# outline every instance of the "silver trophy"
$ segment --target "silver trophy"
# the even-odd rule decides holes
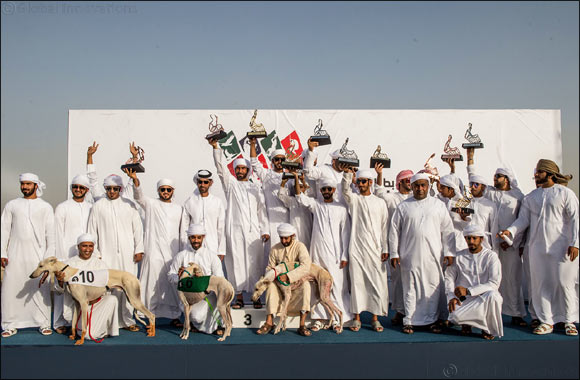
[[[320,146],[325,145],[330,145],[331,143],[331,139],[326,130],[322,129],[323,125],[322,119],[319,119],[317,124],[314,129],[314,135],[310,137],[311,141],[318,142],[319,147]]]
[[[381,153],[381,146],[379,145],[378,144],[377,148],[371,157],[370,162],[370,168],[375,168],[375,164],[378,163],[382,164],[384,168],[390,168],[391,164],[391,160],[388,157],[386,153]]]
[[[444,146],[444,154],[440,156],[442,160],[452,159],[456,161],[463,161],[463,158],[461,154],[459,149],[456,147],[451,148],[450,143],[452,139],[452,135],[450,134],[447,141]]]
[[[121,170],[127,169],[137,173],[141,173],[145,172],[145,168],[140,163],[144,161],[144,150],[139,146],[137,146],[137,158],[132,158],[134,157],[129,158],[125,164],[121,166]]]
[[[251,129],[251,131],[246,134],[248,138],[263,138],[267,136],[267,133],[263,124],[259,123],[259,124],[255,122],[257,115],[257,109],[256,109],[250,121],[249,125]]]
[[[340,156],[337,160],[340,164],[345,164],[352,167],[358,167],[360,163],[359,162],[358,157],[354,151],[346,148],[347,144],[348,144],[349,138],[346,138],[345,142],[341,148],[340,151]]]
[[[472,148],[476,149],[480,148],[484,148],[484,144],[481,142],[481,138],[476,134],[475,135],[471,133],[472,127],[472,123],[468,123],[468,128],[464,136],[468,143],[461,144],[464,149]]]
[[[208,140],[220,140],[227,136],[227,134],[224,130],[222,125],[218,123],[218,117],[217,115],[213,115],[209,114],[211,119],[209,125],[209,129],[211,133],[205,136],[207,137],[204,137]]]

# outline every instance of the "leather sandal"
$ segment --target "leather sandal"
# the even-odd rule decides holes
[[[393,326],[397,326],[402,324],[404,315],[398,312],[397,311],[395,315],[391,320],[391,325]]]
[[[262,305],[260,301],[258,300],[253,302],[253,308],[256,309],[261,309],[262,307]]]
[[[297,331],[299,335],[308,337],[312,335],[311,331],[305,326],[300,326],[298,330]]]
[[[40,333],[45,336],[51,335],[53,332],[51,328],[49,327],[40,327],[39,330]]]
[[[178,319],[176,319],[178,318],[174,319],[170,322],[170,326],[177,328],[183,328],[184,326],[182,322]]]
[[[540,335],[544,335],[549,334],[553,332],[553,326],[550,325],[546,323],[541,323],[540,325],[533,330],[533,334]]]
[[[123,327],[123,329],[133,332],[136,332],[140,330],[138,326],[135,324],[136,325],[126,326],[128,327]]]
[[[516,326],[525,327],[528,325],[522,317],[512,317],[511,322],[511,324]]]
[[[414,332],[413,326],[411,325],[407,325],[403,326],[402,332],[406,334],[413,334]]]
[[[354,332],[358,332],[360,329],[362,325],[360,320],[353,320],[351,326],[350,325],[349,329]]]
[[[265,323],[255,332],[259,335],[264,335],[268,334],[273,328],[274,326],[273,324],[269,324]]]
[[[378,320],[373,320],[375,321],[371,321],[371,325],[372,329],[376,332],[383,332],[384,330],[383,326],[382,326]]]
[[[310,326],[310,330],[313,332],[317,332],[324,328],[324,324],[319,320],[317,320]]]
[[[436,322],[429,326],[429,329],[432,333],[439,334],[442,332],[441,326]]]
[[[244,304],[243,300],[238,299],[237,298],[235,302],[231,307],[231,308],[236,310],[241,309],[244,307]]]
[[[572,323],[566,323],[565,326],[565,334],[569,336],[577,336],[578,334],[578,332],[576,326]]]
[[[461,332],[459,333],[463,336],[467,336],[471,334],[472,332],[472,327],[468,325],[462,325]]]
[[[5,338],[10,337],[16,334],[17,333],[17,329],[7,329],[1,332],[3,333],[1,334],[2,338]]]
[[[495,338],[495,337],[486,331],[482,330],[481,334],[484,339],[489,340],[494,340]]]

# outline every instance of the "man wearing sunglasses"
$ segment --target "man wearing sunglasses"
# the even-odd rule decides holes
[[[313,214],[312,229],[312,235],[310,247],[310,254],[313,262],[328,270],[333,279],[333,285],[330,296],[335,305],[341,310],[344,324],[352,320],[349,286],[349,272],[347,267],[349,260],[349,247],[351,228],[350,218],[346,206],[334,198],[335,186],[334,178],[322,178],[319,182],[319,187],[323,200],[312,198],[303,193],[296,196],[297,203]],[[311,319],[315,322],[311,327],[311,331],[318,331],[326,324],[330,317],[327,312],[321,304],[316,304],[312,309]],[[335,320],[334,330],[339,328],[338,321]]]
[[[388,224],[388,211],[385,202],[371,193],[374,177],[373,171],[369,169],[359,170],[356,177],[356,183],[360,194],[355,194],[351,188],[353,173],[343,164],[339,164],[339,169],[344,172],[341,185],[342,189],[342,194],[351,214],[351,237],[349,247],[350,263],[349,267],[351,284],[351,310],[354,315],[354,320],[350,327],[351,331],[357,331],[361,328],[360,313],[366,310],[372,314],[371,327],[375,332],[383,332],[383,327],[378,320],[379,315],[384,316],[388,315],[388,295],[387,272],[385,262],[388,258],[387,236]]]
[[[222,162],[222,152],[214,138],[208,142],[213,148],[213,156],[218,176],[221,181],[227,203],[226,212],[225,231],[228,251],[225,257],[227,279],[232,283],[237,294],[235,304],[231,307],[238,310],[244,306],[243,292],[251,294],[256,283],[263,274],[267,259],[264,249],[264,243],[270,239],[268,221],[263,192],[259,184],[249,181],[253,170],[247,159],[239,158],[233,161],[235,179],[230,175],[229,171]],[[255,309],[263,307],[259,299],[253,303]]]
[[[138,267],[137,263],[142,260],[144,252],[142,220],[133,201],[120,196],[123,189],[123,181],[120,176],[113,174],[105,178],[103,184],[107,196],[100,199],[94,204],[89,217],[88,231],[96,240],[95,248],[100,252],[101,258],[110,269],[115,269],[129,272],[137,276]],[[113,293],[119,298],[119,326],[131,331],[138,331],[139,329],[133,317],[133,308],[122,291],[117,290]]]
[[[1,264],[5,271],[1,289],[1,309],[2,337],[6,338],[16,334],[18,328],[39,327],[39,332],[43,335],[52,335],[50,312],[51,304],[48,284],[39,287],[38,281],[33,281],[28,277],[41,260],[54,255],[55,250],[54,225],[54,215],[52,206],[41,198],[45,185],[34,173],[24,173],[19,176],[20,189],[24,197],[11,200],[6,204],[1,216],[1,243],[0,247],[1,259]]]
[[[123,169],[132,181],[134,197],[136,202],[144,209],[144,247],[146,254],[143,260],[140,273],[141,291],[141,296],[146,308],[158,317],[171,319],[171,326],[182,327],[179,318],[181,314],[180,303],[175,286],[170,283],[166,275],[175,255],[186,247],[186,242],[180,239],[182,230],[187,229],[188,221],[181,205],[173,203],[174,189],[173,181],[169,179],[162,179],[157,182],[158,199],[154,199],[145,195],[136,172],[131,169]]]
[[[386,188],[382,186],[382,175],[383,165],[377,162],[375,169],[377,173],[377,182],[375,185],[375,194],[380,198],[384,200],[387,206],[388,212],[388,225],[390,230],[392,216],[400,203],[413,195],[410,182],[414,172],[410,170],[403,170],[398,173],[396,177],[396,187],[397,191],[392,193],[388,192]],[[402,319],[404,316],[404,308],[402,286],[400,271],[399,267],[395,268],[388,266],[387,270],[389,278],[389,296],[391,303],[391,308],[395,310],[396,314],[391,320],[391,324],[395,326],[402,324]]]
[[[429,326],[432,333],[442,333],[442,321],[446,316],[446,305],[444,283],[444,264],[448,267],[453,264],[456,249],[454,229],[449,212],[445,205],[434,197],[429,196],[430,182],[429,176],[424,173],[419,173],[410,178],[414,196],[402,202],[397,208],[391,220],[391,226],[389,238],[389,246],[391,250],[391,265],[395,267],[400,266],[403,289],[405,316],[403,320],[403,332],[409,334],[414,333],[414,326]]]
[[[308,139],[308,151],[306,154],[304,161],[304,170],[307,180],[316,181],[317,187],[319,186],[318,182],[323,178],[334,178],[336,182],[335,189],[336,187],[335,198],[341,203],[345,204],[345,201],[342,195],[342,188],[340,185],[342,178],[343,172],[346,168],[346,165],[342,170],[338,163],[338,159],[340,156],[340,148],[330,154],[332,160],[330,164],[326,164],[319,166],[315,164],[318,159],[318,153],[314,148],[318,147],[318,142]],[[322,201],[322,196],[320,195],[317,197]]]
[[[502,313],[512,317],[511,324],[524,327],[528,325],[523,319],[526,315],[522,286],[523,265],[522,258],[524,239],[519,237],[511,246],[496,235],[497,231],[507,229],[517,218],[524,195],[519,188],[517,180],[512,171],[506,168],[498,168],[493,178],[494,186],[481,186],[472,192],[475,202],[483,197],[494,204],[497,209],[495,225],[496,229],[491,236],[493,249],[498,253],[502,268],[502,277],[499,291],[503,298]],[[475,170],[474,157],[475,148],[467,148],[467,170],[471,181],[478,177]],[[537,319],[533,307],[530,303],[530,311],[533,319]]]
[[[63,262],[77,255],[77,237],[87,232],[89,215],[93,204],[92,200],[88,200],[86,196],[90,188],[89,178],[85,175],[78,175],[73,178],[70,186],[72,198],[61,203],[55,208],[55,249],[56,257]],[[53,314],[55,331],[60,334],[66,333],[72,319],[72,298],[67,304],[63,304],[63,295],[55,292],[53,304],[54,306]]]
[[[535,312],[540,323],[532,332],[541,335],[552,333],[555,324],[564,323],[566,335],[577,336],[578,332],[574,322],[578,321],[578,302],[575,285],[578,274],[578,265],[576,261],[579,249],[579,212],[578,199],[572,190],[567,187],[568,182],[572,179],[572,175],[563,175],[555,162],[541,158],[536,165],[534,179],[539,187],[524,197],[517,219],[505,230],[500,231],[499,236],[506,236],[510,239],[514,239],[529,227],[530,288]]]
[[[207,232],[203,243],[212,251],[217,253],[221,261],[223,261],[226,253],[225,222],[225,208],[221,199],[209,192],[213,184],[213,174],[208,170],[203,169],[196,172],[193,178],[193,180],[197,187],[189,198],[185,202],[183,207],[188,221],[182,230],[182,239],[187,235],[186,231],[188,226],[192,224],[202,224]]]
[[[270,156],[271,162],[271,169],[265,169],[257,158],[257,151],[256,147],[257,141],[256,137],[249,140],[250,144],[250,161],[253,169],[261,180],[263,189],[269,224],[269,234],[271,238],[265,245],[266,256],[269,256],[270,247],[274,245],[280,241],[277,231],[278,224],[289,222],[289,211],[277,196],[278,191],[282,180],[283,171],[282,163],[285,159],[285,151],[282,149],[277,149],[271,152]]]

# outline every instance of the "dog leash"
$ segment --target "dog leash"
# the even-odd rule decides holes
[[[104,339],[104,337],[99,340],[96,340],[92,337],[91,332],[92,310],[93,311],[94,304],[101,300],[101,296],[99,298],[95,300],[93,304],[91,304],[91,306],[90,315],[88,311],[87,313],[88,319],[88,332],[89,338],[95,342],[96,343],[101,343]],[[77,331],[78,329],[78,325],[80,321],[80,318],[79,318],[75,327]],[[81,333],[82,335],[82,331],[81,329]]]
[[[209,306],[213,316],[214,313],[214,310],[208,298],[209,297],[205,297],[205,300]],[[221,322],[220,324],[220,320],[221,319],[217,318],[217,323],[220,328],[222,327]]]

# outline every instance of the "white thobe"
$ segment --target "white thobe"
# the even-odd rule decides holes
[[[400,258],[401,276],[403,290],[405,315],[404,320],[404,325],[427,325],[446,317],[446,306],[444,289],[443,258],[447,256],[455,257],[455,235],[450,215],[444,203],[434,197],[427,197],[419,201],[413,197],[401,202],[392,218],[389,240],[390,258]]]
[[[384,201],[372,194],[368,196],[352,193],[350,186],[352,179],[352,173],[346,172],[343,177],[341,185],[343,196],[350,212],[352,225],[351,230],[349,249],[350,260],[349,266],[351,285],[351,311],[355,314],[359,314],[363,311],[367,311],[375,315],[388,315],[388,291],[387,262],[381,262],[381,253],[388,253],[388,241],[387,237],[388,223],[388,211]]]
[[[317,157],[317,153],[308,151],[304,161],[304,169],[305,177],[310,180],[316,181],[316,188],[320,189],[321,186],[319,181],[324,178],[332,178],[336,183],[334,187],[336,188],[334,195],[334,198],[341,203],[345,204],[345,201],[342,195],[342,191],[341,184],[343,173],[335,170],[330,163],[319,166],[314,166],[314,162]],[[322,195],[318,190],[317,194],[317,198],[322,201],[323,199]]]
[[[401,279],[400,267],[394,268],[390,265],[387,265],[387,271],[389,278],[388,282],[389,288],[389,298],[391,301],[391,308],[400,314],[404,314],[404,306],[403,291]],[[388,220],[388,228],[390,231],[391,225],[391,220],[399,204],[413,195],[412,193],[404,194],[398,192],[390,193],[383,187],[375,186],[375,193],[378,197],[383,199],[386,203],[389,215]],[[389,251],[392,251],[391,247],[389,247]]]
[[[504,250],[499,246],[503,240],[495,235],[497,234],[492,231],[493,246],[494,250],[498,253],[502,268],[502,278],[499,290],[503,298],[502,312],[507,315],[515,317],[524,317],[526,313],[524,301],[522,285],[523,270],[522,258],[519,253],[519,249],[524,246],[522,238],[518,237],[508,249]],[[519,189],[515,188],[505,191],[499,190],[492,186],[486,186],[484,196],[496,205],[497,230],[504,230],[510,226],[517,218],[524,195]],[[467,165],[468,174],[475,174],[475,170],[474,165]]]
[[[262,234],[270,234],[264,201],[264,195],[259,185],[248,181],[239,181],[231,175],[229,171],[222,163],[222,154],[220,149],[214,149],[213,152],[216,169],[222,183],[227,202],[226,217],[226,230],[227,252],[225,259],[227,277],[237,292],[253,292],[256,283],[262,274],[267,261],[264,252],[264,245],[261,239]]]
[[[167,273],[167,279],[176,290],[179,279],[178,272],[180,267],[188,267],[190,262],[200,265],[203,272],[204,276],[213,276],[224,277],[221,262],[217,256],[217,253],[202,246],[198,251],[194,251],[190,244],[187,249],[180,251],[174,258]],[[199,331],[210,334],[214,332],[218,326],[218,319],[221,320],[217,306],[217,298],[216,293],[212,292],[206,296],[211,305],[211,309],[205,299],[191,306],[190,313],[190,320]],[[179,301],[180,306],[182,301]]]
[[[579,247],[579,224],[578,199],[572,190],[564,186],[556,184],[548,188],[538,188],[534,190],[524,198],[517,220],[507,230],[515,237],[529,227],[529,255],[532,299],[536,315],[540,321],[551,325],[561,322],[570,323],[578,321],[578,306],[575,285],[578,268],[578,262],[572,262],[567,254],[568,247]]]
[[[479,253],[473,254],[466,250],[457,252],[455,263],[445,271],[445,289],[448,302],[455,297],[454,292],[455,288],[459,286],[467,288],[470,294],[460,305],[456,305],[455,311],[449,314],[449,321],[459,325],[463,324],[478,328],[498,337],[503,337],[502,311],[501,307],[503,300],[498,290],[501,280],[501,263],[495,252],[483,247]]]
[[[333,302],[343,312],[343,321],[346,322],[352,319],[350,303],[349,280],[349,273],[348,266],[341,270],[340,265],[341,261],[349,261],[349,246],[351,227],[350,218],[346,206],[335,200],[331,204],[309,197],[303,193],[296,196],[296,201],[312,213],[313,221],[312,238],[310,248],[310,254],[312,262],[328,270],[333,279],[333,285],[330,296]],[[311,319],[330,319],[329,315],[321,304],[317,304],[312,309]]]
[[[65,261],[78,254],[77,245],[77,238],[82,234],[87,232],[89,215],[93,204],[85,197],[84,202],[76,202],[73,198],[63,202],[58,205],[55,210],[55,253],[57,258],[61,261]],[[54,293],[53,306],[54,304],[53,315],[53,323],[55,328],[65,326],[67,320],[63,318],[63,295]],[[70,325],[70,317],[67,324]]]
[[[202,224],[205,228],[206,234],[203,243],[210,250],[215,252],[219,255],[226,255],[225,220],[226,211],[221,199],[210,193],[206,198],[201,196],[198,189],[195,189],[193,193],[185,202],[183,208],[188,221],[183,227],[182,232],[182,240],[188,244],[187,238],[187,229],[190,224]]]
[[[54,221],[53,210],[49,203],[39,198],[33,199],[17,198],[7,203],[2,213],[1,220],[1,257],[9,259],[5,271],[1,291],[2,330],[15,328],[40,327],[50,326],[51,317],[50,312],[51,302],[48,282],[38,289],[39,279],[29,279],[30,274],[37,268],[40,261],[55,254]]]
[[[88,232],[96,238],[95,248],[100,252],[102,259],[108,268],[126,271],[137,276],[138,266],[134,261],[134,254],[144,252],[143,235],[143,228],[141,218],[132,201],[121,197],[111,200],[106,197],[97,201],[93,206],[89,219]],[[122,291],[116,291],[114,294],[119,298],[119,311],[121,315],[119,321],[122,328],[136,324],[133,318],[133,308]]]
[[[183,228],[187,228],[187,219],[180,205],[170,202],[165,202],[145,196],[141,187],[134,187],[135,199],[145,212],[144,239],[144,255],[140,272],[141,296],[146,308],[158,317],[174,319],[180,317],[179,299],[174,286],[168,282],[166,274],[174,256],[186,246],[184,242],[180,240],[180,234]]]
[[[266,256],[269,255],[270,248],[280,241],[277,231],[277,227],[282,223],[288,223],[289,219],[289,210],[285,207],[283,203],[277,196],[277,195],[282,179],[283,172],[278,173],[271,169],[265,169],[257,158],[251,158],[250,160],[253,170],[259,177],[262,183],[262,186],[269,224],[269,231],[270,239],[266,245]]]
[[[313,219],[312,213],[303,205],[299,203],[297,197],[289,195],[289,189],[285,187],[279,187],[278,197],[289,210],[289,221],[296,229],[296,238],[300,241],[309,249],[311,242]],[[309,196],[306,193],[305,196]]]
[[[108,293],[101,297],[101,300],[90,306],[87,312],[87,332],[86,339],[100,339],[109,336],[119,336],[118,307],[118,298]],[[108,270],[107,266],[102,260],[95,256],[92,256],[87,260],[82,259],[76,251],[77,255],[64,262],[71,267],[81,270]],[[69,292],[64,292],[63,288],[59,286],[55,279],[54,288],[58,293],[63,294],[64,301],[63,316],[67,326],[71,326],[74,307],[74,300]],[[82,325],[80,312],[79,308],[78,322],[76,328],[79,335],[82,330]]]

